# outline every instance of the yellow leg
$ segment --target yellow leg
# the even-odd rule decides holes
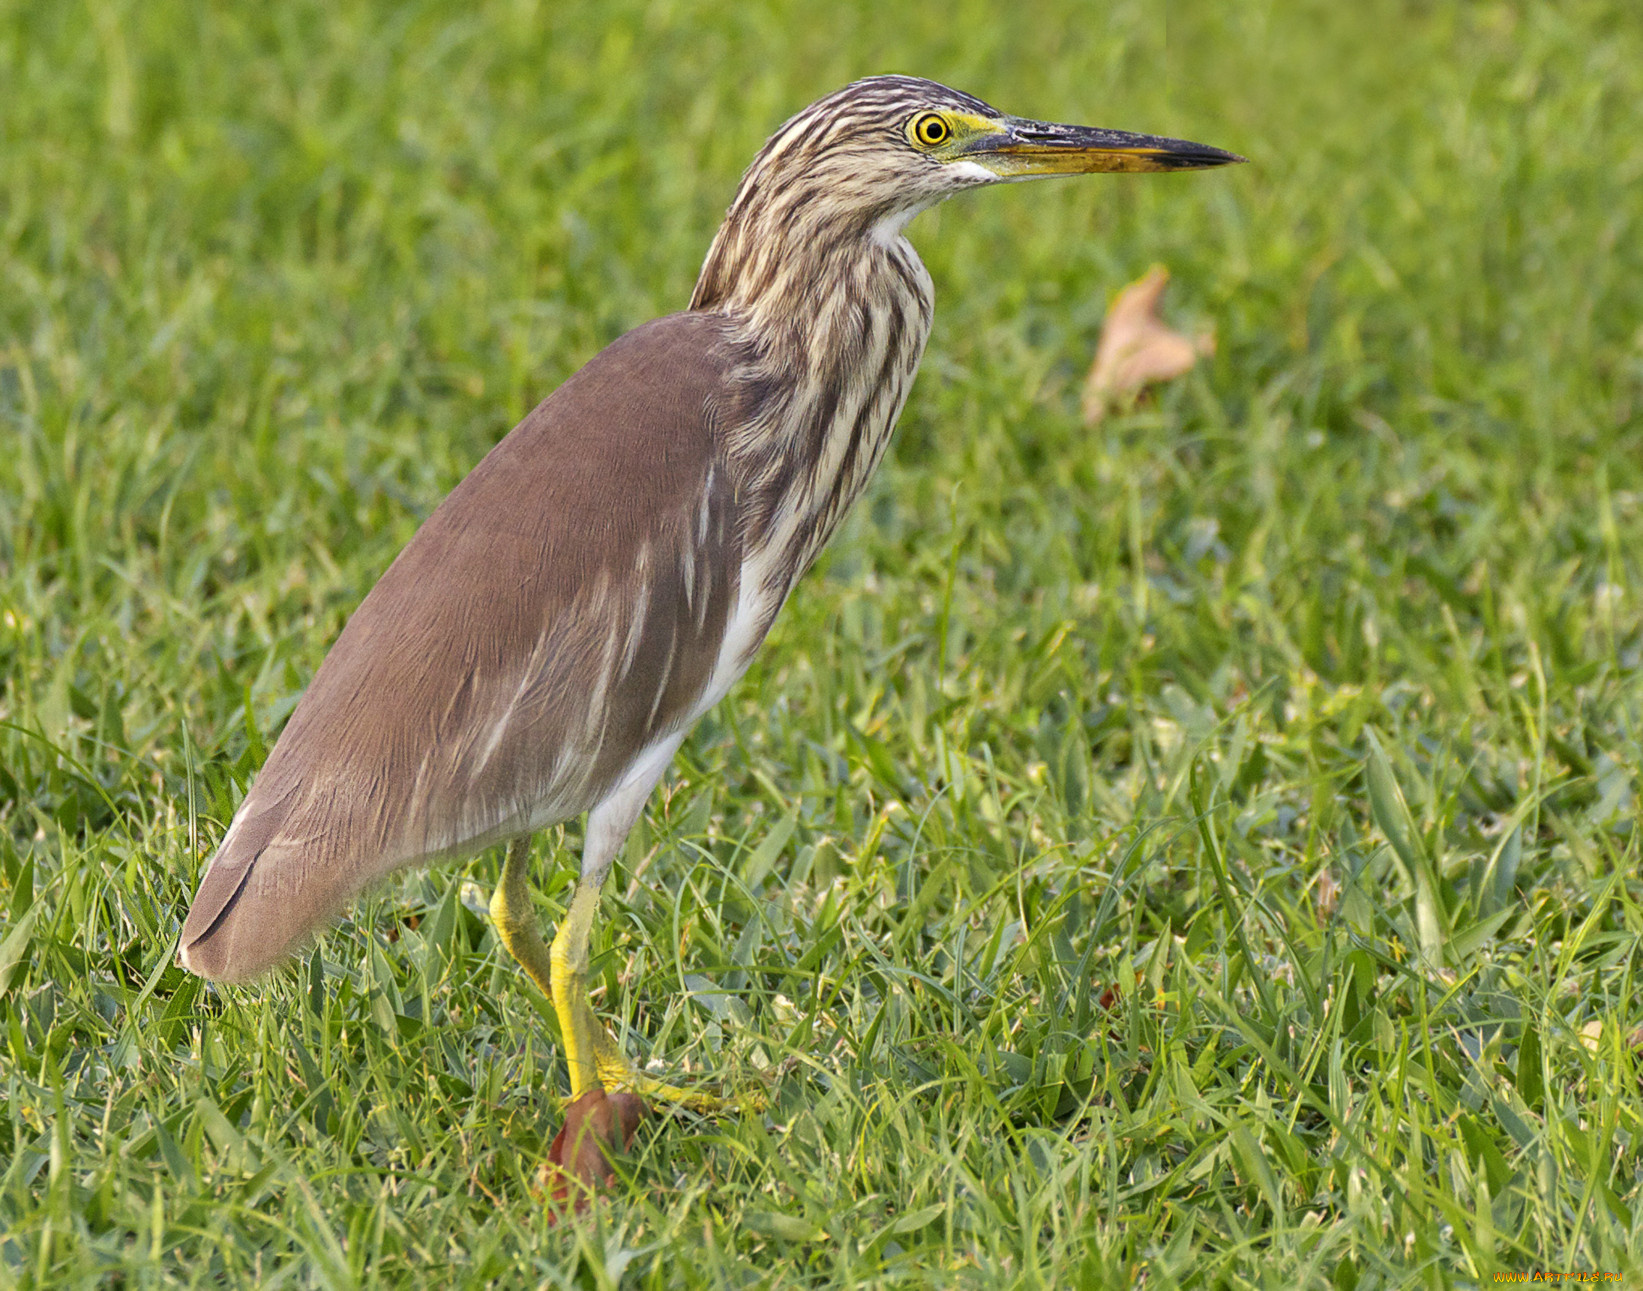
[[[742,1105],[752,1110],[763,1104],[757,1096],[730,1101],[708,1093],[667,1084],[636,1070],[622,1053],[618,1044],[596,1017],[588,1001],[586,980],[591,932],[602,884],[579,878],[569,908],[549,950],[539,934],[525,879],[529,850],[527,838],[511,844],[501,879],[491,901],[491,916],[504,945],[551,1000],[559,1017],[570,1078],[572,1100],[598,1086],[609,1092],[625,1089],[650,1099],[678,1104],[702,1114],[720,1113]]]

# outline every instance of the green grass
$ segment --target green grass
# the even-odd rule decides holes
[[[553,1285],[1360,1286],[1490,1284],[1499,1271],[1643,1271],[1639,777],[1643,772],[1643,133],[1643,20],[1630,2],[1176,4],[939,5],[643,4],[0,2],[0,40],[0,1285]],[[620,331],[681,304],[742,166],[785,114],[858,74],[923,72],[1023,113],[1198,137],[1255,159],[1235,172],[1023,186],[957,200],[912,228],[939,291],[935,334],[890,461],[740,688],[693,735],[609,886],[594,975],[631,1053],[691,1074],[766,1072],[776,1095],[769,1117],[649,1121],[613,1194],[583,1223],[553,1228],[529,1191],[564,1088],[554,1017],[468,906],[496,880],[499,856],[409,875],[363,902],[302,964],[253,987],[207,990],[168,963],[202,861],[330,640],[422,516],[530,405]],[[1218,357],[1146,408],[1086,431],[1075,400],[1110,294],[1158,260],[1172,267],[1174,314],[1218,328]],[[544,921],[568,895],[570,852],[538,845]]]

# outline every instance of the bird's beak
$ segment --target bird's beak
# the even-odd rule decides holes
[[[1242,162],[1245,158],[1217,148],[1183,140],[1097,128],[1068,125],[1007,117],[998,133],[980,137],[965,150],[965,158],[981,164],[1006,180],[1050,175],[1122,172],[1150,172],[1204,168]]]

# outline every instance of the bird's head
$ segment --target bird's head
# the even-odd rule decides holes
[[[1190,141],[1012,117],[971,96],[927,79],[879,75],[855,82],[801,110],[772,135],[746,172],[699,283],[694,307],[712,304],[727,284],[731,265],[745,271],[799,254],[809,260],[822,246],[847,244],[866,235],[883,242],[895,239],[912,216],[955,193],[988,184],[1081,173],[1165,171],[1219,166],[1244,160],[1229,152]]]
[[[854,82],[798,113],[773,135],[747,172],[741,190],[800,185],[841,211],[850,205],[876,216],[924,208],[957,191],[988,184],[1070,174],[1163,171],[1215,167],[1244,159],[1214,147],[1176,139],[1034,120],[1005,114],[977,98],[932,81],[904,76],[878,76]]]

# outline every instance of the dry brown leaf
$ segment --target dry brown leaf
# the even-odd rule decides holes
[[[547,1160],[540,1170],[539,1185],[547,1192],[550,1205],[550,1219],[554,1222],[565,1213],[578,1213],[586,1207],[595,1189],[609,1186],[617,1177],[608,1155],[610,1145],[625,1151],[648,1108],[638,1096],[627,1091],[607,1095],[603,1089],[594,1088],[567,1105],[565,1122],[550,1144]]]
[[[1320,875],[1315,888],[1315,907],[1320,917],[1326,920],[1332,918],[1339,907],[1342,891],[1341,885],[1332,873],[1326,870]]]
[[[1157,314],[1170,274],[1161,264],[1121,290],[1106,314],[1094,364],[1085,383],[1082,401],[1084,423],[1093,425],[1113,409],[1134,400],[1147,386],[1181,376],[1191,369],[1201,355],[1213,354],[1215,345],[1213,331],[1190,338],[1168,327]]]

